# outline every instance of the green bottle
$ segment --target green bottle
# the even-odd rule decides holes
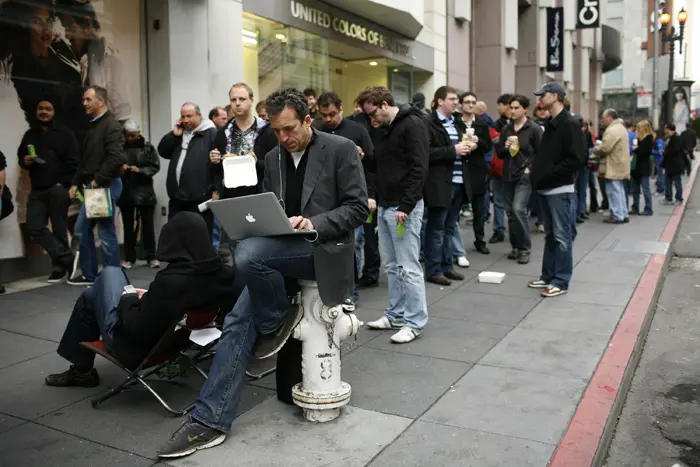
[[[76,198],[81,202],[79,203],[84,203],[84,197],[82,193],[78,190],[77,192],[76,190]]]
[[[28,144],[27,146],[28,152],[30,157],[35,158],[37,157],[35,146],[31,144]]]
[[[373,214],[375,213],[371,212],[370,213],[365,223],[369,224],[372,223],[373,219]]]
[[[397,224],[396,231],[397,236],[400,237],[404,237],[405,227],[404,223],[399,223],[401,224]]]

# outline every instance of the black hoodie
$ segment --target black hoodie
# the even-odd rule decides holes
[[[387,127],[387,131],[378,148],[375,148],[376,182],[378,205],[384,207],[398,207],[399,211],[409,214],[415,206],[423,197],[423,190],[428,176],[429,146],[429,139],[426,119],[422,111],[416,107],[402,106],[392,123]]]
[[[78,166],[79,156],[79,147],[76,137],[69,128],[60,124],[52,122],[45,131],[37,123],[25,133],[17,151],[19,166],[29,170],[32,189],[37,190],[49,189],[59,183],[66,188],[70,187],[73,176]],[[23,158],[29,154],[27,146],[34,145],[37,155],[46,162],[42,164],[37,163],[26,165]]]
[[[167,267],[157,273],[156,277],[140,300],[134,295],[123,295],[118,307],[119,322],[114,330],[113,351],[118,360],[128,368],[136,368],[171,325],[183,317],[188,310],[206,307],[218,307],[225,313],[230,311],[237,298],[234,288],[234,270],[223,263],[212,246],[206,224],[198,213],[183,212],[174,216],[162,229],[156,257],[160,260],[168,263]]]
[[[511,182],[520,180],[526,168],[531,169],[532,165],[537,153],[539,145],[543,132],[541,127],[527,119],[521,128],[516,132],[515,127],[515,123],[511,122],[504,127],[501,133],[499,144],[498,157],[504,160],[503,175],[502,174],[503,181]],[[518,136],[520,150],[512,157],[509,150],[505,148],[505,144],[509,136]]]

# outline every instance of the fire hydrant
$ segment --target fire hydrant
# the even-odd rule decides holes
[[[341,408],[349,402],[352,387],[341,380],[340,342],[348,337],[356,335],[362,325],[354,314],[345,313],[341,305],[328,307],[323,304],[319,295],[317,283],[313,281],[299,281],[302,290],[301,297],[304,314],[303,318],[294,331],[293,337],[302,342],[302,382],[293,386],[292,393],[294,402],[303,409],[304,416],[307,420],[315,422],[325,422],[332,421],[340,415]]]

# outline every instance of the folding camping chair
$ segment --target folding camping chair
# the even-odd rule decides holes
[[[92,407],[95,408],[104,401],[122,392],[129,387],[139,383],[151,393],[170,414],[181,417],[194,407],[194,403],[181,410],[175,410],[167,403],[145,379],[154,374],[162,375],[161,370],[177,360],[184,358],[190,366],[206,379],[207,375],[197,364],[203,355],[210,351],[217,341],[216,340],[198,350],[194,356],[189,355],[185,352],[193,346],[188,337],[192,331],[211,328],[215,326],[214,320],[219,311],[218,307],[212,309],[188,310],[183,319],[179,319],[171,325],[155,346],[137,367],[132,370],[127,368],[113,356],[109,354],[103,341],[83,342],[80,345],[107,359],[123,370],[127,375],[126,379],[119,385],[91,401]]]

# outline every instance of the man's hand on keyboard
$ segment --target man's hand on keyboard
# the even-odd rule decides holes
[[[301,216],[295,216],[290,218],[289,219],[291,224],[294,229],[299,230],[315,230],[313,225],[311,221]]]

